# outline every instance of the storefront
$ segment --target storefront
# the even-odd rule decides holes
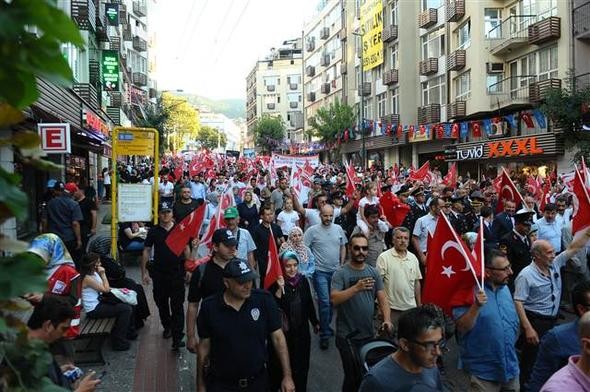
[[[551,132],[515,137],[503,137],[446,146],[446,162],[458,162],[458,170],[460,175],[465,175],[469,172],[472,178],[495,177],[500,167],[504,167],[510,172],[514,172],[520,176],[539,175],[543,177],[555,170],[557,164],[564,152],[563,142],[558,134]]]
[[[405,139],[398,140],[395,136],[381,135],[379,136],[365,137],[365,146],[367,153],[368,167],[374,165],[387,168],[399,162],[399,156],[398,149],[405,145]],[[347,142],[341,145],[341,151],[345,159],[357,166],[362,166],[362,153],[363,143],[362,138]]]

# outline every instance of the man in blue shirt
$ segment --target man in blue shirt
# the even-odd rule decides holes
[[[519,369],[515,346],[519,332],[519,322],[510,291],[507,285],[512,274],[511,265],[503,252],[495,249],[490,249],[485,258],[485,280],[484,291],[476,292],[474,304],[469,307],[458,307],[453,310],[461,350],[460,355],[461,365],[470,375],[471,390],[490,390],[519,391]]]
[[[552,203],[547,203],[543,212],[543,218],[537,220],[536,224],[538,228],[538,239],[549,241],[557,254],[561,251],[561,236],[563,225],[563,220],[556,219],[557,211],[557,206]]]
[[[530,392],[538,392],[551,375],[567,364],[569,357],[580,353],[580,342],[578,336],[578,326],[579,318],[585,313],[590,310],[590,281],[586,280],[575,285],[571,293],[572,299],[572,304],[576,313],[577,317],[574,321],[559,325],[548,331],[541,341],[538,355],[529,380],[526,386],[526,390]]]

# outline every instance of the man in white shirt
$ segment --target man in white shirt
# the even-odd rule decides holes
[[[429,213],[417,220],[413,230],[412,243],[417,254],[416,255],[423,266],[426,264],[426,258],[428,234],[432,235],[435,230],[437,220],[445,204],[445,201],[436,196],[431,199],[429,207]]]
[[[168,175],[162,175],[162,181],[159,185],[159,190],[160,202],[165,202],[169,204],[167,205],[172,205],[174,202],[174,184],[168,180]]]

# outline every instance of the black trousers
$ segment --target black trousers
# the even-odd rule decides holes
[[[258,375],[247,379],[247,381],[240,386],[239,380],[232,382],[228,380],[216,378],[212,376],[208,376],[206,383],[208,392],[265,392],[269,391],[268,372],[265,370]]]
[[[533,368],[538,352],[539,345],[532,345],[527,343],[524,331],[522,331],[519,342],[521,346],[520,381],[520,385],[523,386],[527,383]],[[538,334],[539,340],[552,328],[555,326],[557,319],[555,318],[543,317],[530,312],[526,312],[527,317],[532,326]]]
[[[114,327],[111,333],[111,337],[113,345],[123,345],[127,343],[127,335],[133,332],[135,328],[132,322],[133,313],[133,309],[131,305],[123,303],[114,304],[106,303],[99,303],[93,311],[87,313],[88,318],[104,318],[115,317],[116,319]]]
[[[362,379],[361,365],[359,358],[359,351],[361,347],[372,339],[359,340],[351,340],[350,343],[344,338],[337,336],[335,342],[340,354],[343,366],[344,374],[344,378],[342,388],[342,392],[357,392],[360,386]]]
[[[155,271],[152,272],[153,290],[153,297],[158,309],[161,323],[164,329],[171,329],[172,335],[174,341],[182,340],[183,336],[184,320],[184,311],[185,291],[184,276],[176,274],[171,275]]]
[[[83,246],[79,249],[75,249],[77,248],[77,242],[75,239],[71,241],[64,241],[64,245],[65,245],[73,260],[77,269],[79,270],[80,262],[80,260],[84,253],[85,248]]]

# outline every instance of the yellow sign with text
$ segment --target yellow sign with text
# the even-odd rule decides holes
[[[383,9],[382,0],[366,0],[361,6],[361,24],[362,46],[362,52],[363,70],[367,71],[382,64],[383,62],[383,44],[382,40],[383,22]]]
[[[117,155],[131,155],[150,156],[155,157],[157,153],[155,149],[155,133],[149,130],[128,128],[121,128],[116,136],[116,141],[114,141],[113,146]]]

